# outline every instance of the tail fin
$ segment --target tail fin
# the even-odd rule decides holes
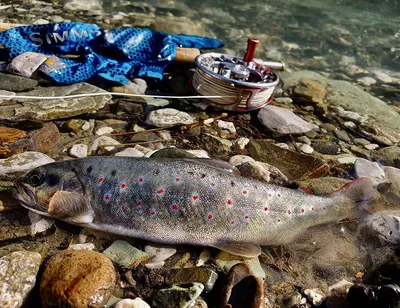
[[[375,200],[379,198],[379,194],[377,190],[373,186],[372,180],[366,177],[362,177],[364,178],[359,178],[345,185],[336,192],[343,194],[348,198],[356,202],[360,202],[364,203]]]

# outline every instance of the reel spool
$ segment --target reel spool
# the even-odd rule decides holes
[[[199,95],[216,96],[224,96],[221,98],[217,98],[207,99],[211,105],[225,110],[248,111],[259,109],[272,101],[272,94],[279,81],[279,76],[266,65],[253,62],[255,50],[259,40],[249,39],[246,54],[244,58],[236,57],[219,53],[208,53],[202,54],[196,57],[195,62],[196,70],[190,82],[192,90]],[[285,64],[278,62],[268,62],[272,65],[276,65],[276,68],[282,69]]]

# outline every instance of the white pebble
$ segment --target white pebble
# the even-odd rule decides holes
[[[231,122],[224,121],[222,120],[218,120],[217,125],[218,123],[218,127],[223,131],[221,132],[228,134],[232,134],[236,133],[236,129],[233,123]]]
[[[143,157],[145,154],[137,149],[135,148],[127,148],[121,151],[116,153],[115,156],[119,156],[136,157]]]
[[[88,131],[91,127],[91,125],[89,121],[85,121],[81,128],[83,131]]]
[[[343,156],[337,159],[337,161],[341,164],[354,164],[357,159],[357,157],[352,155],[348,155],[350,156]]]
[[[376,80],[374,78],[370,77],[364,77],[357,79],[358,82],[365,86],[369,86],[375,84],[376,82]]]
[[[314,150],[311,146],[307,144],[303,144],[300,149],[303,153],[307,154],[311,154]]]
[[[285,143],[277,143],[276,146],[277,146],[284,149],[289,149],[289,146]]]
[[[175,247],[163,245],[152,244],[150,245],[146,245],[145,248],[145,252],[149,255],[151,263],[156,262],[164,261],[176,253],[176,251],[177,251]]]
[[[133,131],[136,132],[140,132],[145,131],[145,129],[141,127],[136,124],[135,124],[133,128]]]
[[[153,111],[149,113],[146,120],[146,124],[152,125],[158,127],[166,127],[172,125],[186,124],[190,124],[194,123],[194,119],[188,113],[184,112],[171,108],[163,108],[165,109],[160,109]]]
[[[364,146],[365,148],[369,150],[373,150],[379,147],[379,145],[377,144],[371,144],[373,143],[365,145]]]
[[[113,132],[113,128],[109,127],[102,127],[98,129],[95,134],[99,136],[106,135],[104,134],[109,134]]]
[[[159,269],[163,267],[165,263],[164,261],[160,261],[158,262],[154,262],[146,263],[145,266],[149,269]]]
[[[210,158],[209,154],[204,150],[188,150],[186,151],[198,157],[199,158]]]
[[[320,306],[324,300],[325,299],[325,295],[323,294],[321,290],[317,289],[306,289],[305,291],[304,289],[304,294],[306,294],[310,301],[316,306]]]
[[[68,249],[75,250],[93,250],[95,249],[95,245],[92,243],[84,243],[82,244],[74,244],[69,246]]]
[[[104,147],[103,148],[107,151],[113,151],[115,148],[116,147],[111,145],[119,145],[120,143],[114,139],[108,136],[101,136],[93,141],[90,147],[90,153],[96,152],[99,148],[99,147],[105,145],[109,145]]]
[[[238,138],[235,142],[235,146],[236,145],[242,150],[244,150],[247,145],[250,141],[250,139],[249,138],[241,137],[242,138]]]
[[[69,152],[69,153],[72,157],[81,158],[86,157],[88,154],[88,146],[84,144],[76,144],[72,146]]]
[[[116,304],[114,307],[117,308],[151,308],[145,301],[140,298],[135,298],[134,300],[130,299],[123,299],[117,303]]]
[[[30,228],[31,230],[31,235],[34,235],[38,233],[41,233],[47,230],[53,226],[54,222],[54,220],[50,218],[44,217],[29,210],[28,214],[31,224]]]
[[[236,156],[232,156],[229,160],[229,163],[234,166],[239,166],[247,162],[253,162],[255,161],[252,157],[244,155],[234,155]]]

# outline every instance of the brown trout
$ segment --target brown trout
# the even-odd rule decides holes
[[[372,187],[371,181],[366,178],[356,180],[329,196],[316,196],[307,194],[298,190],[267,184],[254,179],[237,175],[226,167],[228,163],[205,159],[177,159],[114,157],[92,157],[52,163],[39,167],[17,180],[15,196],[24,207],[39,214],[52,217],[85,227],[144,239],[156,242],[171,244],[186,244],[217,247],[233,254],[250,257],[260,255],[260,245],[275,245],[288,243],[304,230],[313,226],[330,222],[334,222],[357,215],[358,206],[376,197],[377,193]]]

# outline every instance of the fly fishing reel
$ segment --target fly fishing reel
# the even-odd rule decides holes
[[[258,40],[249,38],[247,50],[245,56],[242,58],[219,53],[208,53],[202,54],[196,57],[195,62],[196,70],[191,81],[191,87],[193,91],[200,95],[209,96],[221,96],[221,98],[216,98],[208,99],[211,105],[223,109],[241,111],[249,111],[261,108],[272,101],[271,95],[279,82],[279,77],[271,68],[284,69],[284,64],[280,62],[253,61],[254,55]]]

